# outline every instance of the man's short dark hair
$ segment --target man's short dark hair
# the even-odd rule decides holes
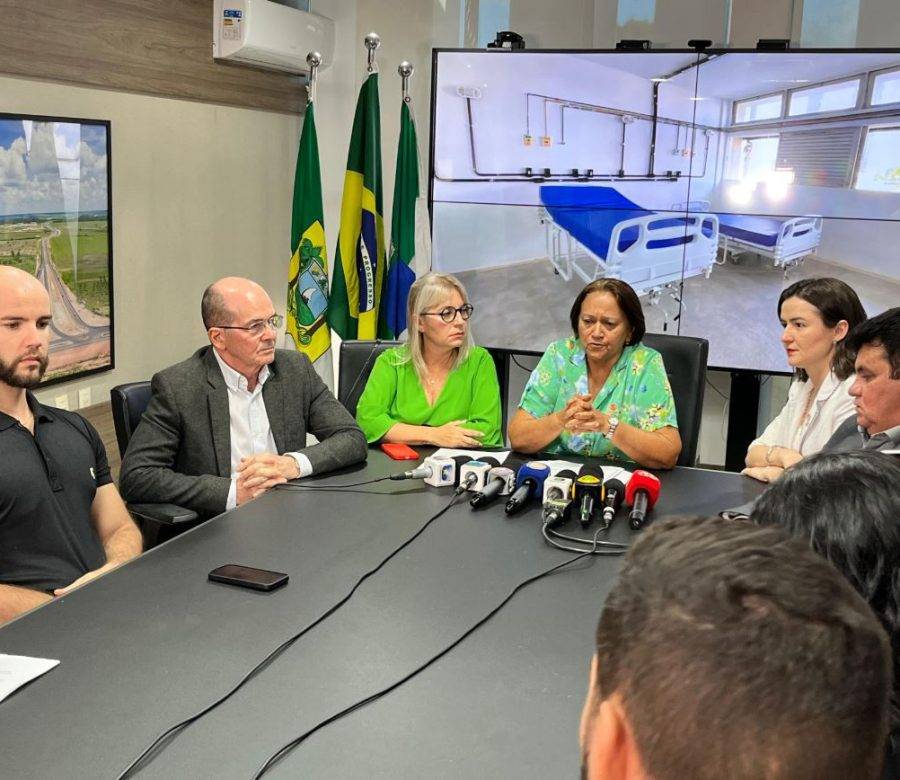
[[[575,338],[579,336],[578,324],[582,305],[587,296],[593,293],[609,293],[614,297],[632,329],[632,333],[626,345],[633,345],[639,343],[645,334],[645,320],[640,301],[634,289],[621,279],[604,278],[590,282],[580,291],[575,300],[570,311],[570,322]]]
[[[865,345],[880,346],[884,348],[891,367],[891,379],[900,379],[900,307],[896,307],[868,319],[851,330],[845,340],[847,348],[855,355]]]
[[[204,290],[201,302],[201,315],[204,326],[207,330],[212,327],[231,324],[232,315],[226,304],[224,297],[218,289],[216,284],[212,284]]]
[[[657,780],[777,778],[781,780],[838,780],[879,777],[887,729],[887,699],[890,682],[890,650],[885,633],[864,601],[829,563],[780,529],[715,518],[695,517],[659,521],[631,548],[619,580],[608,597],[597,631],[598,680],[600,700],[616,693],[620,696],[646,772]]]

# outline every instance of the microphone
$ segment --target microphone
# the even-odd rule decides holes
[[[460,495],[474,485],[478,478],[477,470],[464,473],[464,466],[477,462],[469,456],[463,455],[459,455],[452,458],[456,465],[456,470],[454,478],[455,491],[455,495]]]
[[[600,505],[603,499],[603,473],[601,468],[587,465],[582,468],[581,473],[575,481],[574,490],[574,500],[579,504],[579,519],[581,524],[584,528],[591,523],[598,514]]]
[[[625,502],[632,507],[629,517],[631,528],[637,530],[643,526],[647,514],[657,501],[660,491],[660,481],[655,475],[643,470],[636,470],[633,474],[626,487]]]
[[[511,492],[515,482],[515,472],[511,469],[503,466],[492,468],[488,474],[487,482],[483,489],[470,500],[470,507],[478,508],[489,505],[498,495],[507,495]]]
[[[544,523],[552,527],[562,524],[566,518],[566,513],[572,500],[572,487],[577,475],[572,469],[563,469],[551,477],[547,478],[544,484],[542,519]]]
[[[626,488],[623,478],[627,479],[631,476],[628,472],[624,472],[618,477],[613,477],[607,480],[604,484],[605,495],[603,501],[602,517],[604,525],[609,526],[614,518],[624,499]]]
[[[539,461],[529,461],[519,469],[516,478],[516,488],[505,506],[506,515],[512,515],[519,511],[534,497],[542,493],[543,485],[551,470],[548,465]]]
[[[465,489],[472,491],[481,491],[485,486],[488,474],[492,468],[499,466],[499,462],[495,457],[485,456],[474,460],[469,460],[460,468],[460,485],[464,482],[469,486]],[[474,481],[470,478],[474,475]]]

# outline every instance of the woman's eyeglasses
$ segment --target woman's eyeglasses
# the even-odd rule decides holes
[[[440,316],[444,323],[452,323],[456,318],[457,312],[463,320],[468,320],[471,316],[474,310],[474,306],[470,304],[466,304],[457,308],[450,306],[445,307],[437,312],[422,312],[422,316]]]

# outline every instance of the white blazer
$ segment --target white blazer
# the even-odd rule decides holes
[[[799,452],[806,457],[821,450],[840,424],[855,413],[854,402],[848,391],[855,378],[853,374],[841,382],[832,371],[825,379],[810,407],[809,413],[805,420],[801,418],[811,391],[811,382],[792,381],[787,402],[779,414],[750,445],[780,446]]]

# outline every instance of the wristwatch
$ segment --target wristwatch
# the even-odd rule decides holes
[[[612,440],[615,432],[619,424],[619,419],[614,416],[608,418],[609,426],[607,432],[604,434],[607,439]]]

